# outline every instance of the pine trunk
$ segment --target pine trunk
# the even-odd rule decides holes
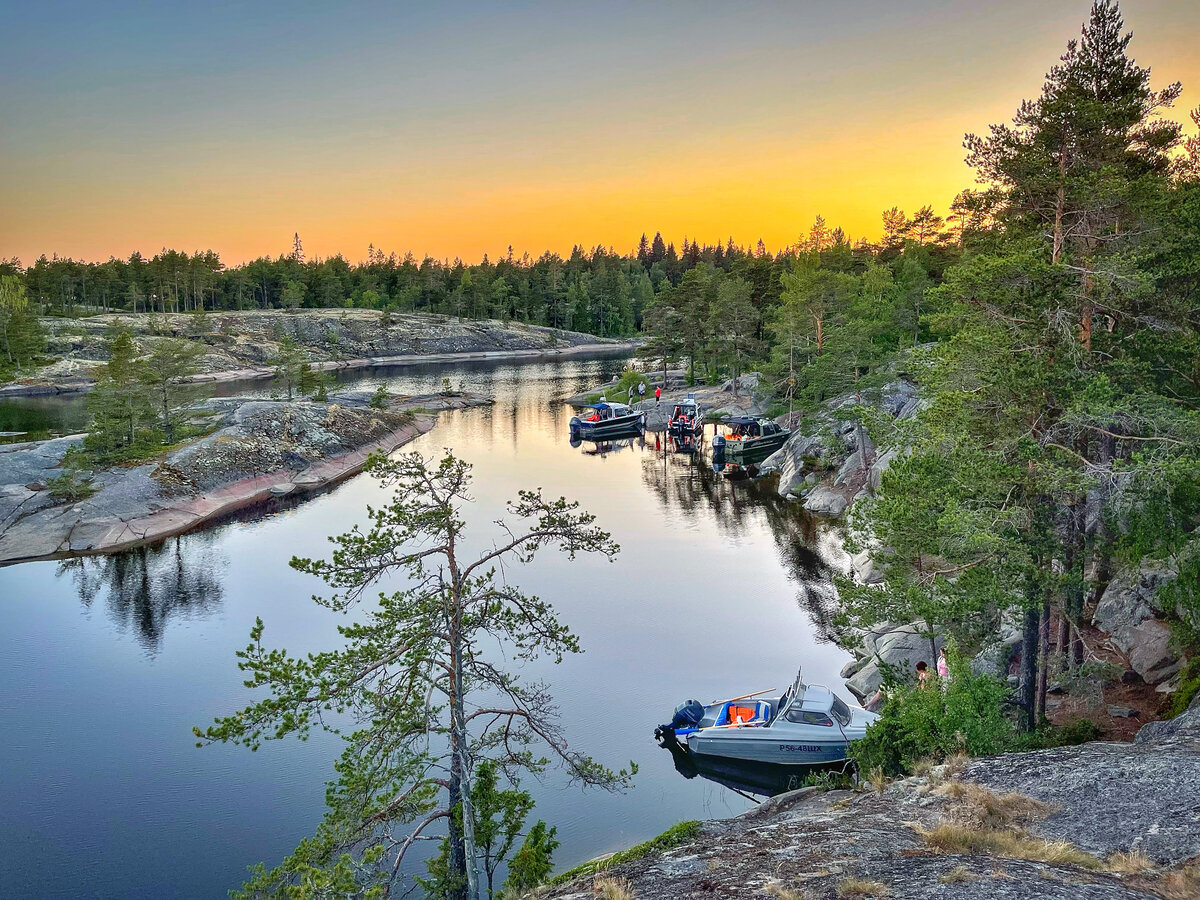
[[[1031,603],[1024,611],[1020,690],[1023,731],[1032,731],[1036,726],[1035,712],[1037,659],[1039,638],[1040,616],[1039,606]]]

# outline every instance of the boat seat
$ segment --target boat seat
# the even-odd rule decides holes
[[[738,725],[749,726],[766,724],[769,719],[769,704],[758,702],[752,707],[745,706],[729,705],[727,709],[726,722],[730,725]]]

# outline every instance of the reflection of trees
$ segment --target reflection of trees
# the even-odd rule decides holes
[[[820,638],[833,640],[832,619],[836,609],[837,594],[830,580],[830,569],[817,551],[818,523],[799,503],[786,501],[777,496],[775,478],[735,479],[714,471],[704,452],[676,453],[665,434],[660,436],[647,436],[647,452],[643,459],[643,480],[668,510],[692,517],[706,514],[713,519],[721,532],[732,537],[741,536],[753,522],[765,520],[776,542],[782,564],[797,586],[797,601],[810,615]]]
[[[198,533],[178,537],[152,547],[142,547],[105,557],[84,557],[65,560],[59,564],[59,575],[71,574],[82,603],[89,606],[103,594],[109,616],[121,627],[133,629],[141,645],[152,652],[160,646],[168,620],[207,616],[224,597],[221,576],[227,560],[216,547],[214,535]]]

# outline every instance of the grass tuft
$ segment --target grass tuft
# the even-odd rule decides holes
[[[1024,794],[1016,793],[998,794],[982,786],[968,782],[950,781],[935,789],[934,793],[960,802],[960,806],[953,812],[955,820],[967,825],[983,829],[998,829],[1028,823],[1042,818],[1056,811],[1056,807]]]
[[[629,880],[609,877],[598,877],[593,884],[593,895],[604,900],[636,900]]]
[[[887,787],[889,780],[885,775],[882,766],[877,766],[868,773],[867,781],[871,787],[877,794],[882,795]]]
[[[890,892],[888,886],[878,881],[853,877],[842,880],[837,886],[836,895],[840,900],[851,900],[851,898],[886,898]]]
[[[765,888],[766,893],[777,900],[807,900],[808,894],[800,890],[785,887],[781,884],[776,882],[767,885]]]
[[[1193,900],[1200,895],[1200,863],[1193,863],[1182,868],[1170,871],[1153,881],[1153,890],[1166,900]]]
[[[1105,867],[1110,871],[1121,874],[1139,874],[1155,868],[1154,863],[1143,853],[1139,849],[1128,852],[1118,852],[1111,855],[1105,862]]]
[[[966,882],[974,880],[978,877],[961,864],[952,868],[938,877],[939,882],[945,884]]]
[[[917,832],[927,845],[937,851],[950,854],[980,854],[1054,864],[1072,865],[1088,869],[1102,869],[1102,862],[1066,841],[1047,841],[1017,829],[1004,830],[980,827],[949,821],[943,821],[931,829],[916,828]]]

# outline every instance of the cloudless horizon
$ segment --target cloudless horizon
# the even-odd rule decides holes
[[[943,213],[957,192],[975,183],[961,148],[963,134],[1009,119],[1021,100],[1037,94],[1045,74],[1088,15],[1090,2],[916,2],[578,4],[464,2],[456,7],[368,2],[349,7],[304,2],[207,5],[6,3],[0,58],[0,255],[32,263],[41,253],[95,260],[166,248],[217,250],[227,264],[290,252],[293,232],[301,234],[308,255],[364,259],[367,246],[440,258],[568,251],[576,244],[632,250],[640,234],[752,245],[761,238],[774,250],[793,242],[819,214],[854,237],[878,238],[881,210],[896,205],[910,213],[926,203]],[[1151,68],[1156,89],[1179,79],[1185,86],[1175,119],[1200,103],[1200,4],[1186,0],[1127,0],[1122,6],[1136,61]]]

